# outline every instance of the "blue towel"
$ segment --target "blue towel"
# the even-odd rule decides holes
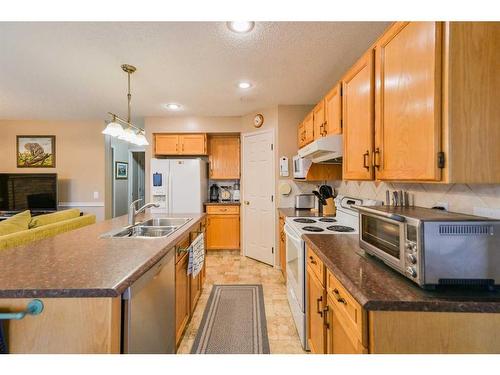
[[[0,354],[8,354],[7,339],[4,328],[4,320],[1,320],[0,318]]]

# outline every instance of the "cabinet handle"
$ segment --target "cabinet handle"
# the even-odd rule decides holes
[[[322,296],[316,300],[317,313],[322,317],[323,317],[323,313],[319,305],[322,300]]]
[[[184,152],[184,144],[182,144],[182,152]]]
[[[327,127],[327,122],[326,120],[323,124],[323,136],[326,136],[328,134]]]
[[[377,147],[373,153],[373,166],[378,169],[380,168],[380,164],[379,160],[380,156],[380,149]]]
[[[363,154],[363,167],[367,169],[368,171],[370,167],[368,163],[369,161],[368,162],[369,156],[369,152],[367,149],[366,153]]]
[[[308,258],[310,259],[310,263],[313,264],[317,264],[317,263],[313,257],[311,256]]]
[[[176,152],[180,151],[178,149],[178,146],[180,145],[176,144]]]
[[[326,329],[328,329],[330,328],[329,324],[328,319],[329,306],[325,306],[325,308],[323,310],[324,315],[323,316],[323,323]]]
[[[189,247],[187,248],[181,248],[180,246],[178,247],[177,248],[177,253],[185,253],[189,252]]]
[[[336,296],[337,303],[338,302],[342,303],[346,305],[347,305],[347,303],[345,299],[341,297],[339,292],[338,289],[335,288],[333,291],[333,292]]]

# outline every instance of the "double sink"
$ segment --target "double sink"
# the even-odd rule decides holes
[[[191,218],[153,218],[136,224],[115,230],[106,233],[101,236],[103,238],[150,238],[167,237],[193,219]]]

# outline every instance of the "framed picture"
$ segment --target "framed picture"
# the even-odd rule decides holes
[[[16,148],[17,156],[17,168],[55,168],[55,136],[39,135],[18,135]]]
[[[119,161],[115,162],[115,179],[128,179],[128,163],[126,162],[117,162]]]

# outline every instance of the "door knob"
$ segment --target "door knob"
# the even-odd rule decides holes
[[[244,201],[244,202],[245,205],[249,205],[251,203],[248,201]]]

